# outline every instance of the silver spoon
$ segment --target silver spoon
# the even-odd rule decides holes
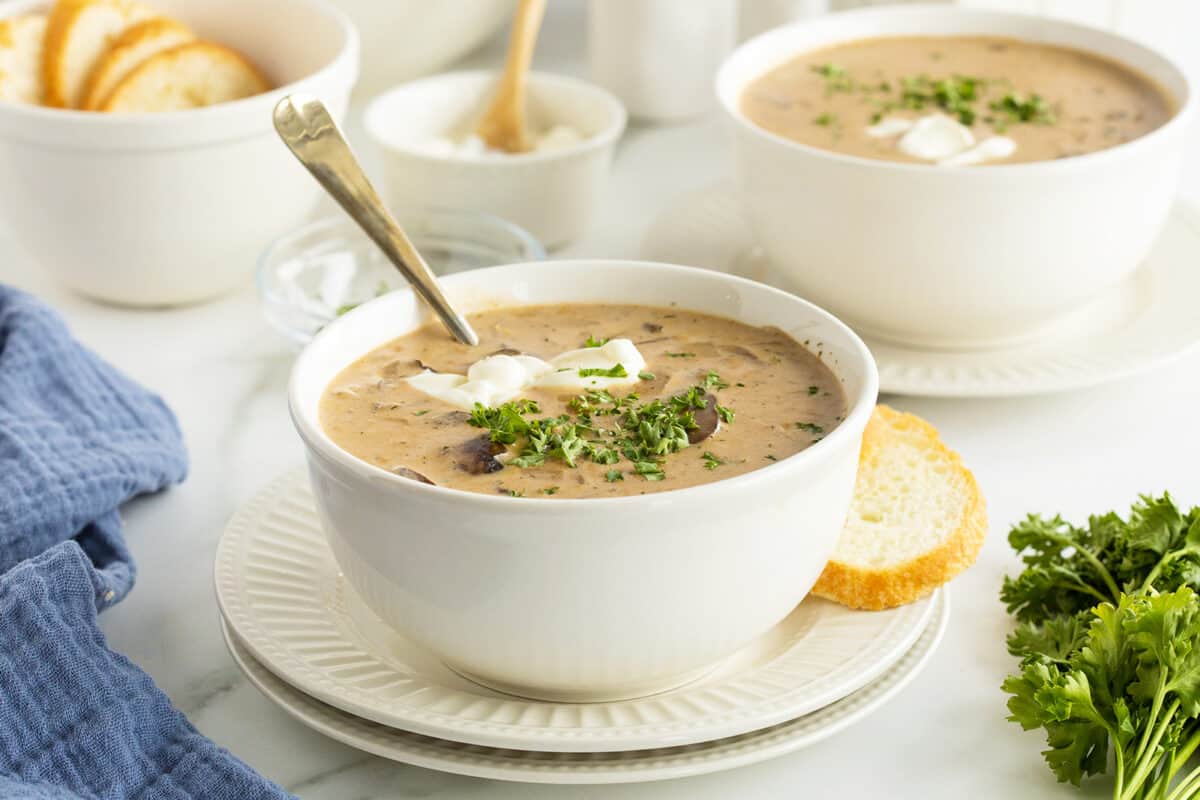
[[[432,271],[384,205],[325,106],[317,98],[297,94],[284,97],[274,108],[274,125],[283,142],[325,189],[379,247],[392,263],[405,277],[419,296],[434,310],[457,341],[472,346],[478,345],[479,339],[465,318],[454,309],[442,292]]]

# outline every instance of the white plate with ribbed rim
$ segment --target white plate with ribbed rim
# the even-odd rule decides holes
[[[1145,264],[1128,280],[1024,343],[989,350],[942,350],[911,347],[861,334],[878,362],[881,392],[910,395],[956,397],[994,397],[1038,394],[1090,387],[1165,365],[1200,346],[1200,307],[1194,301],[1200,294],[1200,211],[1180,200]],[[736,274],[802,295],[792,282],[767,260],[739,213],[734,186],[724,182],[684,195],[652,224],[642,244],[642,256],[649,260],[683,264]]]
[[[639,782],[687,777],[745,766],[791,753],[834,735],[871,714],[900,692],[926,665],[943,636],[949,617],[949,597],[942,591],[933,605],[933,618],[911,649],[880,677],[854,693],[811,714],[761,730],[698,744],[621,752],[579,753],[545,752],[490,748],[427,737],[383,726],[331,707],[295,689],[258,662],[226,625],[222,625],[232,656],[253,684],[269,698],[302,723],[338,741],[374,755],[417,766],[486,779],[555,784],[595,784]]]
[[[428,736],[490,747],[563,752],[620,751],[692,744],[756,730],[813,712],[863,687],[898,661],[928,625],[935,598],[884,612],[853,611],[821,599],[805,600],[785,621],[698,681],[668,692],[632,700],[583,704],[545,702],[506,695],[468,681],[378,619],[359,598],[340,573],[323,535],[305,471],[298,469],[279,478],[234,515],[218,543],[215,572],[218,601],[227,623],[260,663],[301,691],[357,717]]]

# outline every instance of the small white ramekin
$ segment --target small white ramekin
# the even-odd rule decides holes
[[[876,8],[831,15],[778,28],[746,42],[728,58],[717,76],[716,91],[732,127],[734,169],[743,213],[769,257],[805,296],[835,312],[864,333],[923,347],[987,347],[1032,338],[1059,318],[1082,307],[1135,270],[1161,230],[1175,197],[1187,133],[1196,113],[1197,97],[1182,69],[1162,55],[1119,35],[1055,19],[938,5]],[[1132,142],[1087,155],[1057,161],[958,168],[870,160],[814,148],[765,131],[741,114],[740,98],[747,85],[772,68],[808,51],[866,37],[909,34],[930,35],[984,34],[1063,44],[1091,51],[1129,65],[1160,83],[1179,101],[1179,111],[1166,125]]]
[[[319,0],[156,0],[155,9],[185,21],[200,35],[245,52],[280,88],[262,95],[202,109],[162,113],[109,114],[0,103],[0,223],[43,269],[78,291],[103,301],[136,306],[176,305],[208,299],[251,279],[257,255],[267,243],[305,220],[322,194],[319,187],[278,140],[272,125],[272,108],[283,96],[296,90],[320,96],[335,113],[343,113],[358,73],[358,35],[345,15]],[[0,14],[19,13],[45,4],[37,0],[4,4]]]
[[[432,140],[464,137],[472,131],[486,107],[496,80],[495,72],[477,71],[442,74],[400,85],[372,101],[365,112],[365,128],[381,151],[388,202],[399,210],[431,207],[488,212],[525,228],[548,247],[561,246],[582,234],[594,214],[607,178],[616,143],[626,126],[626,113],[620,102],[605,90],[576,79],[535,72],[529,77],[528,110],[531,127],[538,131],[562,124],[575,128],[584,138],[578,143],[554,150],[511,155],[474,156],[440,155],[430,152]]]
[[[623,498],[553,500],[483,495],[413,482],[360,460],[338,447],[321,429],[317,408],[325,387],[349,362],[430,319],[411,290],[395,291],[349,312],[317,335],[294,364],[289,390],[290,415],[304,443],[319,514],[337,560],[350,583],[380,617],[460,671],[485,684],[521,695],[579,702],[633,696],[670,688],[698,675],[775,625],[809,592],[837,542],[852,494],[862,435],[875,402],[879,377],[869,351],[851,330],[823,310],[782,291],[725,274],[660,264],[604,261],[558,261],[510,265],[450,275],[440,281],[451,301],[463,311],[544,303],[608,302],[680,307],[781,329],[818,350],[843,385],[850,405],[845,421],[812,448],[747,474],[699,487]]]

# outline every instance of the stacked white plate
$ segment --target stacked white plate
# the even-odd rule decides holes
[[[429,768],[486,778],[547,783],[611,783],[682,777],[731,768],[792,752],[834,734],[871,713],[900,691],[923,667],[941,639],[950,609],[944,589],[920,602],[887,612],[856,612],[816,598],[806,600],[780,625],[697,681],[663,694],[615,702],[576,704],[537,701],[503,694],[465,680],[376,618],[341,576],[321,530],[304,471],[295,471],[277,480],[234,516],[219,542],[214,574],[226,639],[234,659],[260,690],[299,721],[342,742],[383,757]]]

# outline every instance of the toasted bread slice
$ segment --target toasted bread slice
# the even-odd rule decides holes
[[[154,17],[131,25],[114,41],[92,70],[84,86],[80,107],[86,110],[97,110],[112,91],[114,87],[140,64],[158,53],[195,40],[192,32],[182,23],[166,17]]]
[[[42,102],[43,88],[41,67],[43,44],[48,17],[40,14],[26,14],[0,20],[0,102],[38,104]]]
[[[951,579],[975,562],[987,531],[986,504],[971,473],[964,467],[958,454],[946,448],[935,428],[920,418],[879,405],[865,431],[854,495],[843,533],[834,554],[812,592],[856,609],[881,610],[915,601]]]
[[[258,69],[237,52],[211,42],[196,41],[160,52],[136,67],[116,86],[101,105],[100,110],[117,112],[171,111],[197,108],[235,100],[267,91],[271,87]]]
[[[112,43],[126,28],[153,15],[148,8],[130,0],[58,0],[50,13],[43,56],[43,78],[45,85],[45,104],[62,108],[79,108],[88,76]]]

